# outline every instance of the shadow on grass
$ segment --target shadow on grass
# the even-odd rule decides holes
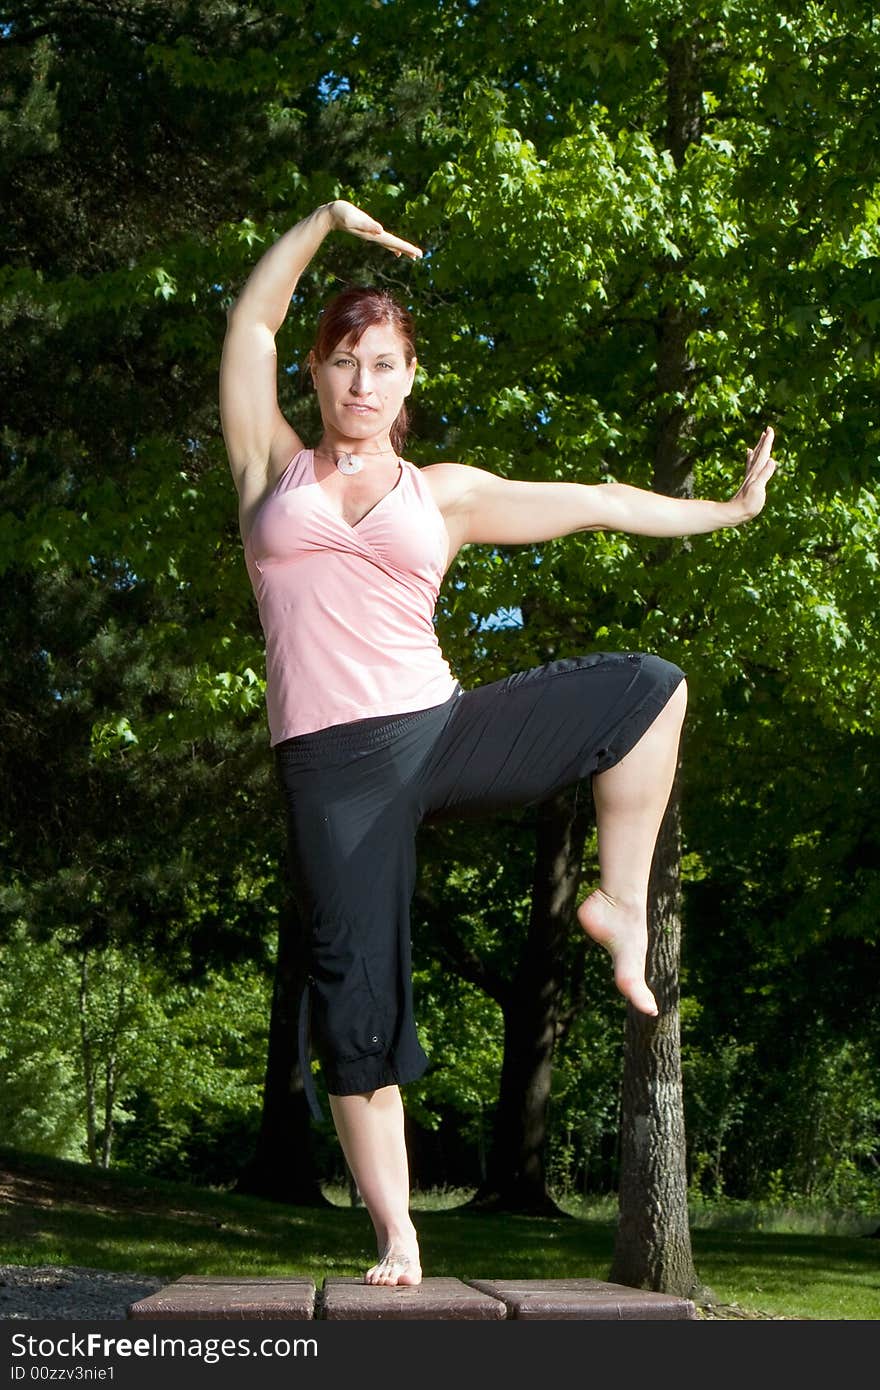
[[[372,1227],[364,1208],[296,1208],[264,1200],[114,1171],[104,1172],[61,1160],[22,1156],[0,1149],[0,1166],[6,1202],[0,1222],[1,1258],[8,1263],[73,1265],[114,1270],[130,1270],[171,1280],[183,1274],[253,1275],[264,1274],[310,1277],[320,1284],[326,1275],[360,1275],[376,1256]],[[490,1214],[454,1208],[416,1213],[424,1265],[432,1274],[460,1277],[554,1277],[561,1265],[586,1277],[607,1278],[614,1228],[608,1223]]]

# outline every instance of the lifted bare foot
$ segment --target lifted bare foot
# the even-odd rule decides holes
[[[405,1253],[402,1249],[390,1246],[374,1266],[367,1271],[363,1282],[374,1285],[415,1286],[421,1283],[422,1274],[417,1251],[414,1255]]]
[[[619,990],[637,1010],[650,1016],[657,1016],[658,1010],[655,999],[645,980],[645,971],[647,952],[647,923],[643,908],[624,905],[614,900],[601,889],[597,889],[578,907],[577,914],[581,926],[589,937],[608,951],[612,958],[615,982]]]

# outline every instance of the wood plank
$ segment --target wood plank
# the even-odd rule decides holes
[[[332,1277],[325,1279],[316,1310],[316,1317],[328,1320],[378,1320],[426,1319],[441,1320],[504,1320],[507,1315],[503,1301],[486,1294],[467,1283],[452,1277],[425,1278],[419,1286],[393,1286],[367,1285],[357,1278]]]
[[[189,1275],[182,1277],[147,1297],[129,1305],[126,1315],[128,1319],[263,1320],[281,1319],[296,1320],[313,1320],[316,1286],[311,1279],[258,1276],[250,1277]]]
[[[634,1320],[697,1319],[695,1304],[688,1299],[597,1280],[572,1278],[559,1280],[489,1279],[469,1280],[472,1287],[504,1303],[509,1318],[521,1320],[579,1319],[612,1320]]]

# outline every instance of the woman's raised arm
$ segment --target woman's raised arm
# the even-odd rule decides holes
[[[613,530],[655,537],[684,537],[744,523],[759,514],[765,503],[767,485],[778,464],[771,454],[775,431],[767,426],[754,449],[748,451],[744,480],[735,494],[726,501],[672,497],[620,483],[587,484],[509,480],[477,468],[451,463],[429,465],[423,470],[449,529],[452,553],[466,543],[515,544],[536,543],[586,530]]]
[[[227,326],[220,367],[220,405],[221,425],[231,468],[244,512],[262,496],[276,474],[302,446],[302,441],[280,411],[277,396],[277,360],[275,337],[285,318],[298,281],[330,230],[346,231],[383,246],[397,256],[421,257],[420,249],[386,231],[378,221],[346,201],[338,200],[321,206],[282,235],[261,257],[227,315]]]

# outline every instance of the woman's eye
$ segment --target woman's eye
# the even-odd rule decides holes
[[[385,368],[389,370],[393,370],[393,364],[386,362],[381,362],[377,364],[380,367]]]

